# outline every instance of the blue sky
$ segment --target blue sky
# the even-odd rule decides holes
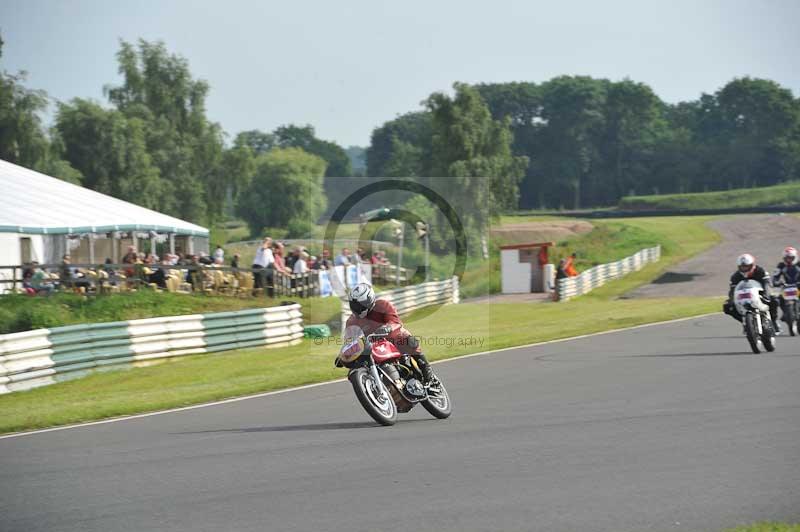
[[[194,76],[209,81],[208,115],[232,135],[245,129],[271,130],[284,123],[312,124],[320,137],[345,145],[367,146],[372,129],[397,115],[420,108],[420,102],[434,91],[449,91],[453,82],[543,81],[560,74],[578,74],[617,79],[626,77],[647,83],[667,102],[695,99],[703,92],[713,92],[733,78],[747,75],[772,79],[800,94],[800,2],[792,0],[620,1],[574,1],[570,2],[502,1],[306,1],[286,2],[231,0],[225,2],[189,1],[0,0],[0,31],[5,42],[0,68],[7,71],[28,70],[28,87],[43,89],[60,101],[87,96],[104,102],[102,86],[119,83],[115,57],[119,40],[163,40],[170,50],[187,58]]]

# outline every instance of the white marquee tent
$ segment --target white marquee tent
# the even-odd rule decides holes
[[[109,258],[117,264],[128,245],[135,245],[139,251],[155,251],[159,246],[162,251],[195,253],[208,250],[208,230],[203,227],[151,210],[0,160],[0,196],[2,200],[0,211],[0,266],[18,265],[34,260],[44,264],[56,264],[65,252],[72,254],[72,263],[97,263]]]

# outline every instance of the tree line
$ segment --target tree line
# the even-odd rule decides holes
[[[246,220],[254,237],[271,227],[288,228],[290,236],[305,236],[320,216],[335,209],[350,191],[379,177],[407,178],[435,188],[439,177],[447,178],[446,196],[456,205],[470,234],[483,235],[491,219],[501,212],[521,208],[580,208],[615,205],[625,195],[700,191],[769,185],[800,177],[800,102],[789,90],[770,80],[739,78],[693,102],[665,103],[647,85],[630,80],[612,81],[582,76],[561,76],[542,83],[454,84],[452,94],[434,93],[417,109],[375,127],[367,150],[318,139],[312,126],[286,124],[270,132],[255,130],[240,132],[230,139],[218,124],[207,119],[205,104],[210,86],[192,76],[186,59],[170,53],[162,43],[141,40],[134,44],[122,41],[116,56],[122,84],[104,86],[105,104],[81,97],[57,104],[53,127],[45,129],[39,116],[49,103],[45,93],[25,87],[25,75],[0,72],[0,158],[179,218],[210,225],[232,214]],[[403,206],[441,227],[446,225],[429,201],[386,192],[372,197],[367,207]],[[336,179],[362,173],[366,175],[348,180]],[[435,235],[443,247],[446,234]]]
[[[671,104],[662,101],[648,85],[627,79],[618,82],[582,76],[561,76],[539,84],[530,82],[479,84],[473,87],[487,105],[493,119],[507,121],[513,137],[512,155],[530,160],[519,186],[519,209],[580,208],[615,205],[625,195],[694,192],[770,185],[800,178],[800,100],[794,98],[791,91],[768,79],[736,78],[712,94],[703,94],[698,100]],[[367,176],[399,175],[416,176],[435,175],[443,170],[435,164],[438,148],[433,130],[434,114],[427,108],[402,115],[375,129],[367,153]]]

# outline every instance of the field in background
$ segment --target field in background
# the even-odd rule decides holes
[[[775,186],[714,192],[624,197],[620,201],[618,207],[624,210],[684,210],[707,209],[739,208],[777,207],[797,206],[800,202],[800,181]]]
[[[627,252],[622,237],[631,236],[634,248],[654,237],[663,245],[662,261],[572,301],[555,304],[503,303],[471,303],[423,309],[405,320],[411,331],[422,338],[426,353],[433,361],[481,351],[567,337],[718,311],[720,298],[618,299],[619,295],[658,276],[664,268],[715,244],[720,237],[705,225],[706,216],[621,220],[600,224],[600,230],[610,244],[615,242],[617,252]],[[0,432],[30,429],[182,406],[345,377],[345,373],[331,366],[339,345],[333,340],[304,340],[301,345],[275,350],[251,349],[174,359],[151,367],[112,371],[37,389],[0,396]],[[495,260],[470,269],[465,277],[475,276],[473,283],[492,283]],[[575,249],[584,249],[584,255],[599,260],[605,251],[591,246],[591,232],[585,241],[572,241]],[[336,299],[330,298],[321,305],[338,304]]]

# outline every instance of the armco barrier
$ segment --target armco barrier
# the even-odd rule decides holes
[[[299,343],[303,336],[302,314],[299,303],[284,306],[229,312],[154,318],[117,322],[69,326],[0,335],[0,393],[18,391],[77,377],[109,366],[126,365],[144,365],[151,361],[193,354],[214,352],[256,346],[277,347]]]
[[[611,280],[622,277],[632,272],[640,270],[646,264],[660,260],[661,245],[641,250],[635,254],[616,262],[599,265],[583,272],[579,276],[557,280],[558,301],[565,301],[573,297],[585,294]]]
[[[378,298],[386,299],[392,302],[401,316],[423,307],[438,304],[458,303],[460,299],[459,292],[459,280],[455,277],[442,281],[434,281],[383,292],[376,294]],[[345,324],[351,313],[347,300],[342,301],[341,318],[341,329],[345,330]]]

